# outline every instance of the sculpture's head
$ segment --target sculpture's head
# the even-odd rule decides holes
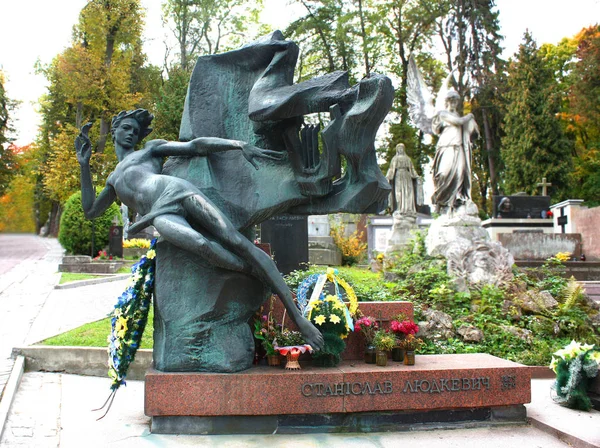
[[[154,116],[144,109],[138,109],[131,111],[122,111],[112,119],[111,126],[111,132],[113,143],[118,144],[127,149],[133,148],[137,143],[145,138],[153,129],[149,127],[154,117]]]
[[[396,151],[397,155],[404,155],[405,153],[405,146],[403,143],[399,143],[396,147]]]
[[[457,91],[453,89],[449,89],[446,95],[445,100],[445,105],[448,110],[454,110],[456,109],[458,105],[460,100],[460,96]]]

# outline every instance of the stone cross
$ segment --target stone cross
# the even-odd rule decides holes
[[[542,182],[536,184],[537,187],[542,187],[542,196],[547,196],[547,187],[552,186],[552,184],[548,182],[547,182],[545,177],[543,177],[542,180]]]

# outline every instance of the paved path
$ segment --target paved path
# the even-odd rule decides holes
[[[13,364],[10,358],[12,348],[24,344],[33,324],[58,280],[57,268],[64,251],[56,239],[42,238],[34,235],[0,234],[0,395],[3,390]]]
[[[128,381],[127,387],[119,390],[109,414],[101,421],[94,420],[100,415],[90,410],[101,405],[109,394],[109,382],[108,378],[100,378],[51,373],[25,373],[16,397],[1,442],[2,448],[17,447],[58,447],[62,448],[97,447],[176,447],[181,446],[258,448],[275,447],[298,448],[386,448],[411,447],[444,448],[563,448],[569,446],[551,435],[529,425],[446,430],[360,434],[242,435],[202,436],[158,435],[149,433],[149,418],[143,414],[143,381]]]

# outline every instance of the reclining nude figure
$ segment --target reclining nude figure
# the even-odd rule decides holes
[[[149,140],[142,149],[135,151],[135,145],[150,133],[150,126],[153,116],[147,110],[140,109],[133,111],[123,111],[112,119],[111,132],[119,163],[108,178],[104,189],[96,199],[90,172],[91,143],[88,134],[91,123],[85,124],[75,142],[77,157],[81,167],[81,185],[83,209],[88,220],[100,216],[117,198],[143,216],[142,220],[129,229],[134,233],[151,224],[157,229],[163,239],[184,250],[199,256],[212,265],[225,269],[241,272],[254,276],[270,287],[281,299],[290,316],[304,336],[307,343],[317,350],[323,347],[323,338],[319,330],[303,317],[295,304],[291,293],[270,257],[241,234],[224,214],[194,185],[181,178],[161,174],[164,157],[172,156],[205,156],[211,153],[234,150],[242,151],[245,158],[258,170],[254,157],[276,160],[282,160],[285,154],[275,151],[260,149],[244,142],[219,138],[202,137],[186,142],[170,142],[163,140]]]

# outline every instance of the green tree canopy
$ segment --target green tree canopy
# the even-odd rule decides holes
[[[569,192],[569,176],[572,170],[571,152],[572,148],[570,140],[564,135],[558,115],[561,102],[556,80],[551,68],[545,63],[531,34],[525,33],[524,39],[514,60],[510,62],[508,70],[508,88],[506,92],[506,113],[503,124],[505,135],[502,141],[502,156],[505,165],[504,182],[506,193],[524,191],[536,195],[537,189],[536,185],[544,176],[553,184],[550,191],[553,201],[565,199]]]

